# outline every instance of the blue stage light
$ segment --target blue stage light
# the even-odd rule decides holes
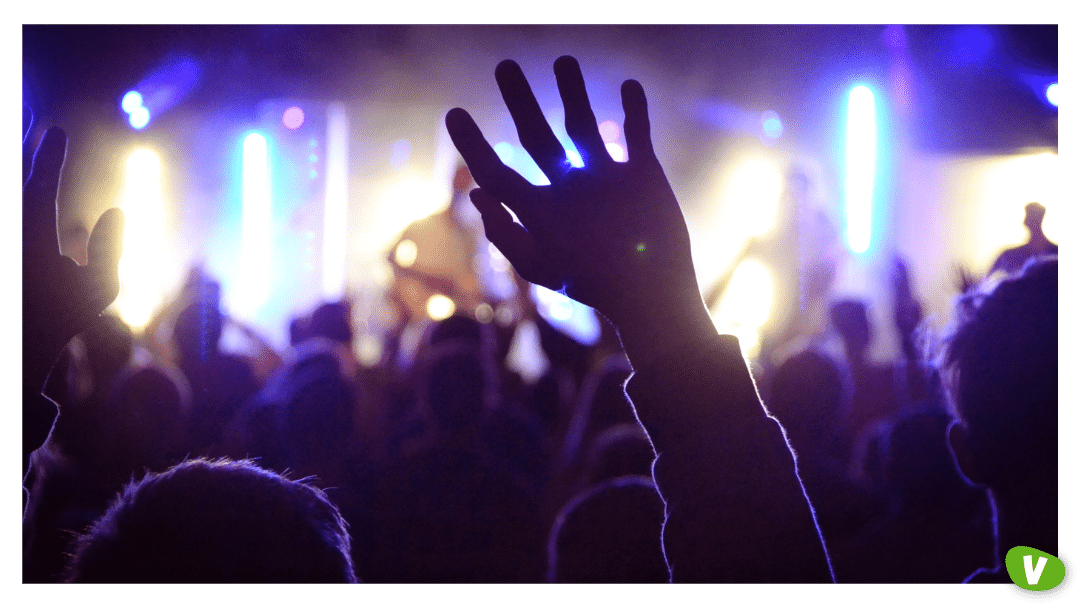
[[[1055,107],[1058,107],[1058,83],[1054,82],[1046,87],[1045,94],[1046,98],[1049,103]]]
[[[130,114],[139,108],[143,106],[143,96],[137,91],[133,90],[126,93],[123,97],[121,103],[121,107],[124,112]]]
[[[139,106],[131,111],[129,115],[129,124],[135,129],[140,130],[146,127],[150,120],[150,113],[145,107]]]
[[[762,131],[767,138],[775,140],[779,139],[783,132],[783,125],[778,114],[774,111],[769,110],[762,113],[761,118]]]
[[[877,127],[875,94],[863,84],[851,88],[848,97],[845,150],[845,204],[846,236],[849,249],[855,253],[864,253],[869,249],[871,237],[873,198],[875,183],[875,170],[877,162]]]

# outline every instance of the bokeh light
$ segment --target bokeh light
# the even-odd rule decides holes
[[[456,307],[453,301],[447,296],[440,294],[434,294],[427,299],[426,308],[428,316],[435,321],[440,321],[448,318],[454,314]]]
[[[761,118],[762,131],[766,137],[772,140],[779,139],[783,133],[783,125],[778,114],[774,111],[769,110],[762,113]]]
[[[126,93],[123,97],[121,103],[121,107],[124,112],[130,114],[138,108],[143,107],[143,96],[137,91],[132,90]]]
[[[282,122],[285,127],[290,130],[295,130],[299,128],[304,124],[305,118],[305,114],[301,108],[294,106],[284,110],[282,117]]]
[[[1048,102],[1055,107],[1058,107],[1058,101],[1059,97],[1058,88],[1058,83],[1056,82],[1047,86],[1045,91],[1045,95]]]
[[[395,250],[394,255],[395,262],[403,268],[408,268],[413,265],[417,257],[418,249],[416,243],[409,239],[403,239],[398,245]]]
[[[148,109],[140,106],[134,109],[129,115],[129,124],[135,129],[140,130],[146,127],[150,120],[150,114]]]

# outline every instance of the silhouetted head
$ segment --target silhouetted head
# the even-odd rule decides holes
[[[947,444],[947,429],[951,417],[944,411],[907,412],[893,420],[887,434],[882,456],[883,473],[890,491],[897,493],[898,497],[923,503],[935,500],[944,500],[951,494],[950,490],[962,483],[957,476]]]
[[[830,309],[830,319],[843,341],[849,355],[861,355],[865,352],[871,341],[871,329],[868,317],[866,304],[862,300],[849,299],[834,302]]]
[[[804,351],[789,358],[775,372],[772,383],[768,409],[783,425],[790,432],[818,434],[836,425],[844,403],[843,384],[839,368],[830,358],[812,351]]]
[[[307,327],[307,337],[320,336],[347,345],[351,344],[353,336],[350,320],[350,312],[348,304],[344,302],[334,302],[320,305],[312,314]]]
[[[160,471],[182,459],[191,448],[188,429],[192,404],[190,390],[182,375],[154,367],[127,370],[117,378],[109,394],[107,411],[102,413],[102,427],[108,436],[102,438],[108,450],[114,452],[114,464],[124,470],[141,472],[143,468]]]
[[[1025,212],[1024,225],[1032,232],[1036,232],[1041,231],[1042,224],[1046,212],[1046,208],[1038,202],[1030,202],[1025,207]]]
[[[357,582],[350,555],[350,540],[344,519],[322,491],[262,469],[249,461],[209,461],[201,459],[184,462],[164,472],[149,475],[127,487],[100,520],[77,543],[68,573],[68,582],[134,583],[334,583]]]
[[[661,534],[664,518],[664,504],[651,478],[646,476],[632,475],[609,480],[584,490],[570,500],[557,515],[548,540],[548,581],[570,583],[665,583],[669,581],[669,573],[661,545]]]
[[[203,361],[217,354],[223,327],[222,315],[215,301],[200,299],[190,304],[181,311],[175,322],[173,336],[183,361]]]
[[[970,292],[959,301],[956,327],[944,346],[942,366],[954,418],[959,422],[950,429],[950,442],[962,471],[971,480],[1012,495],[1057,487],[1058,405],[1058,269],[1056,258],[1030,261],[1020,273],[1001,282],[988,293]]]

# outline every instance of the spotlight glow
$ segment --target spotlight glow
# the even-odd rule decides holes
[[[1056,82],[1047,86],[1045,91],[1045,95],[1048,102],[1055,107],[1058,107],[1059,94],[1058,91],[1058,83]]]
[[[509,164],[514,155],[514,149],[513,145],[505,141],[497,143],[493,148],[500,159],[504,164]]]
[[[343,104],[335,103],[328,107],[323,240],[322,265],[322,296],[329,301],[337,300],[343,295],[345,287],[347,242],[348,141],[348,117]]]
[[[852,88],[848,96],[845,150],[845,202],[846,236],[849,249],[855,253],[865,253],[870,247],[872,220],[873,195],[875,184],[875,168],[877,160],[877,137],[875,94],[863,84]]]
[[[250,133],[243,139],[242,182],[241,286],[235,301],[239,314],[252,315],[266,299],[269,293],[271,246],[271,178],[269,160],[269,145],[266,137],[258,133]]]
[[[738,163],[725,180],[722,198],[724,207],[731,210],[737,215],[733,220],[744,232],[747,237],[760,237],[769,234],[775,227],[777,223],[779,208],[784,186],[784,177],[779,164],[773,159],[762,156],[751,156]]]
[[[767,266],[755,259],[749,258],[740,262],[732,275],[731,280],[712,317],[718,331],[738,336],[744,356],[753,357],[757,355],[760,349],[760,338],[762,330],[768,321],[772,312],[775,288],[773,275]]]
[[[122,289],[115,303],[121,318],[135,330],[141,330],[148,322],[155,308],[161,303],[164,291],[161,268],[163,257],[162,244],[165,238],[164,221],[164,200],[162,184],[162,161],[157,152],[141,147],[130,154],[125,163],[124,184],[119,205],[125,215],[123,254],[119,265]]]
[[[130,114],[138,108],[143,107],[143,96],[137,91],[132,90],[126,93],[122,99],[121,103],[121,107],[124,112]]]
[[[146,127],[150,120],[150,112],[144,107],[141,106],[134,109],[129,115],[129,124],[135,129],[140,130]]]

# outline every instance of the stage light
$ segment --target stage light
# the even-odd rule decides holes
[[[150,112],[144,107],[141,106],[134,109],[129,115],[129,124],[137,130],[141,130],[147,126],[150,120]]]
[[[735,214],[733,220],[743,230],[746,237],[760,237],[769,234],[776,226],[780,202],[784,186],[784,178],[781,168],[775,160],[762,156],[751,156],[740,161],[728,175],[725,181],[722,197],[724,206]]]
[[[285,127],[290,130],[295,130],[299,128],[303,125],[305,118],[305,114],[301,108],[294,106],[285,110],[282,116],[282,122]]]
[[[143,99],[141,94],[137,91],[132,90],[126,93],[122,99],[121,103],[121,107],[124,112],[130,114],[138,108],[143,107]]]
[[[198,63],[190,57],[178,56],[167,62],[160,65],[122,97],[121,107],[129,116],[128,121],[134,129],[143,129],[152,117],[160,116],[178,103],[192,91],[200,77],[200,68]]]
[[[1058,107],[1058,83],[1054,82],[1046,87],[1045,91],[1045,95],[1048,102],[1055,107]]]
[[[137,331],[145,327],[156,307],[161,303],[163,295],[162,274],[164,231],[164,199],[162,183],[162,164],[160,156],[151,149],[141,148],[132,152],[126,159],[120,206],[125,215],[123,254],[120,261],[121,291],[115,304],[121,317],[127,324]]]
[[[440,321],[448,318],[454,314],[456,307],[453,301],[447,296],[440,294],[433,294],[427,301],[426,306],[426,310],[430,318],[435,321]]]
[[[783,125],[777,113],[770,110],[762,113],[761,118],[762,131],[766,137],[772,140],[779,139],[783,133]]]
[[[347,237],[348,144],[348,118],[343,104],[335,103],[328,106],[327,125],[324,216],[322,264],[322,285],[323,297],[329,301],[340,299],[344,292],[346,271]]]
[[[241,274],[240,288],[235,298],[237,313],[251,316],[268,297],[270,284],[271,236],[271,183],[269,143],[264,135],[250,132],[243,140],[242,153],[242,199]]]
[[[872,220],[873,195],[875,186],[875,171],[877,159],[877,136],[876,105],[874,93],[863,84],[851,88],[848,97],[845,146],[845,180],[844,184],[846,235],[848,247],[853,253],[865,253],[870,247]]]
[[[774,278],[768,267],[756,259],[748,258],[738,264],[727,287],[712,316],[715,325],[718,331],[734,335],[739,338],[741,348],[745,357],[754,357],[759,353],[761,331],[770,318],[774,302]]]

